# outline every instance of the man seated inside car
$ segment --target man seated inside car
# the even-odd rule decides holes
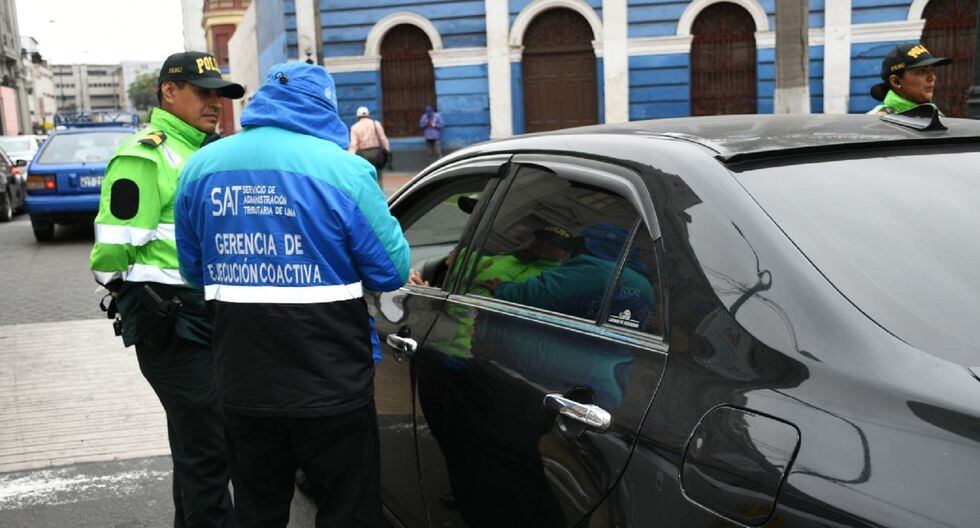
[[[524,281],[504,281],[494,277],[484,281],[483,285],[495,298],[588,319],[594,319],[598,316],[599,306],[609,278],[614,274],[622,250],[629,238],[629,229],[611,224],[597,224],[585,228],[580,235],[584,243],[584,249],[580,254],[562,264]],[[645,265],[636,251],[631,251],[621,275],[618,289],[611,303],[609,312],[613,323],[642,331],[654,305],[653,291],[649,282]]]

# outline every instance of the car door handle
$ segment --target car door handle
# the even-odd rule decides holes
[[[600,431],[605,431],[609,429],[612,419],[610,413],[596,405],[588,404],[583,404],[567,398],[561,394],[555,393],[545,395],[544,404],[547,408],[557,411],[561,415],[576,421],[580,422],[593,429]]]
[[[387,344],[396,350],[410,357],[415,355],[417,348],[417,343],[414,339],[407,337],[402,337],[395,334],[388,334],[386,340]]]

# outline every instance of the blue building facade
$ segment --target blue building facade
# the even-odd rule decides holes
[[[754,24],[756,113],[773,113],[775,97],[775,0],[464,0],[450,1],[382,0],[313,0],[313,13],[297,11],[297,0],[257,0],[259,61],[262,72],[277,61],[304,58],[298,47],[298,18],[317,18],[317,60],[328,68],[336,79],[341,115],[352,124],[357,106],[367,106],[375,117],[385,120],[381,57],[381,45],[387,32],[400,25],[412,25],[424,32],[430,43],[435,102],[447,124],[442,142],[451,148],[526,131],[527,104],[539,104],[526,98],[522,64],[525,33],[536,17],[554,8],[575,11],[592,28],[596,68],[595,94],[599,123],[687,116],[692,114],[692,30],[699,15],[714,4],[730,3],[745,11]],[[881,59],[896,44],[920,40],[925,22],[922,17],[930,0],[809,0],[809,107],[811,112],[866,112],[876,104],[869,95],[870,86],[878,82]],[[395,141],[401,149],[421,146],[420,138],[408,137]]]

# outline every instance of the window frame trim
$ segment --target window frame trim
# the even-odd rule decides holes
[[[580,334],[623,344],[652,350],[667,355],[668,343],[666,337],[613,326],[597,324],[594,321],[565,314],[536,308],[501,300],[466,294],[453,293],[445,297],[446,301],[521,319],[535,323],[576,332]]]
[[[400,224],[401,220],[395,209],[403,205],[406,200],[411,201],[412,197],[418,195],[420,200],[424,200],[424,187],[435,184],[442,180],[474,174],[479,174],[481,168],[496,166],[496,177],[489,178],[499,180],[488,189],[491,199],[481,201],[473,212],[462,233],[455,248],[460,248],[467,239],[467,230],[474,223],[472,215],[476,215],[475,226],[470,234],[469,241],[475,240],[482,223],[481,213],[489,210],[495,196],[502,196],[501,189],[510,173],[510,161],[514,155],[496,153],[474,158],[469,158],[420,176],[402,191],[392,196],[388,209]],[[445,298],[454,292],[459,283],[459,275],[448,285],[413,285],[407,284],[401,287],[415,294]],[[416,204],[406,205],[410,209]],[[473,247],[472,243],[465,247]]]

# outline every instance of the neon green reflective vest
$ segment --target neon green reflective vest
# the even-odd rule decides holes
[[[892,114],[904,112],[919,105],[908,100],[889,89],[883,102],[872,109],[868,114]]]
[[[478,262],[478,271],[473,280],[473,285],[468,293],[492,298],[493,295],[482,283],[492,280],[500,280],[506,282],[524,282],[562,264],[561,262],[544,260],[523,261],[512,255],[482,256]],[[472,346],[475,321],[475,310],[462,305],[451,305],[448,310],[448,315],[456,321],[455,334],[447,340],[440,340],[437,336],[432,339],[431,346],[445,354],[466,359],[473,359]]]
[[[90,266],[98,283],[104,285],[119,279],[131,282],[150,282],[174,285],[186,285],[179,272],[174,225],[174,202],[179,173],[188,158],[201,147],[206,134],[165,111],[156,107],[152,113],[149,127],[128,138],[118,149],[108,166],[102,186],[99,211],[95,221],[96,241],[90,256]]]

